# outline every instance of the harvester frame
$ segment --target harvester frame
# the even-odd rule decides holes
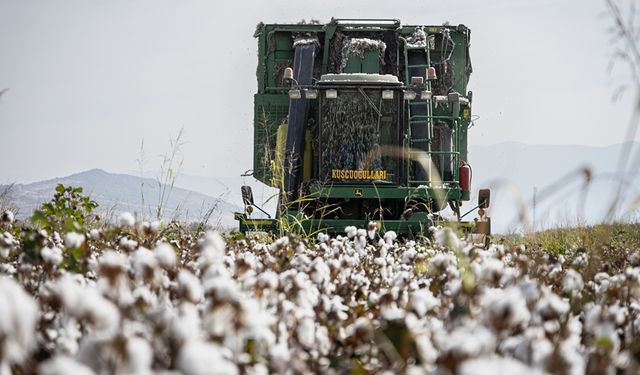
[[[255,179],[281,190],[276,218],[251,218],[255,205],[250,189],[243,187],[245,213],[236,213],[240,231],[278,231],[284,222],[293,223],[305,233],[324,231],[338,232],[349,226],[365,227],[372,221],[382,230],[392,230],[408,236],[418,235],[435,223],[444,222],[438,212],[448,205],[456,215],[457,225],[466,231],[490,234],[490,219],[484,213],[489,201],[489,190],[483,190],[479,198],[480,218],[470,222],[462,222],[461,203],[470,199],[471,170],[467,160],[467,133],[471,123],[472,92],[466,92],[471,66],[469,55],[470,30],[463,25],[453,26],[402,25],[398,20],[333,20],[327,24],[259,24],[256,32],[259,61],[257,71],[258,90],[254,98],[254,167],[252,173]],[[355,147],[335,135],[347,129],[358,139],[352,143],[365,151],[348,152]],[[359,113],[351,113],[336,107],[340,101],[358,104]],[[357,126],[348,127],[346,119],[358,115],[363,117]],[[364,132],[375,141],[364,139]]]

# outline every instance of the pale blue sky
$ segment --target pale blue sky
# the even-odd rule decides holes
[[[399,18],[404,23],[418,24],[463,23],[472,29],[472,44],[474,111],[480,118],[470,135],[470,143],[480,145],[511,141],[535,144],[578,144],[602,146],[622,142],[629,115],[631,92],[616,104],[610,100],[624,70],[615,79],[606,70],[613,49],[608,45],[610,38],[606,31],[611,22],[604,16],[604,0],[512,0],[490,1],[462,0],[405,2],[393,1],[267,1],[111,0],[0,0],[0,88],[10,89],[0,100],[0,182],[26,182],[66,175],[95,167],[117,172],[136,171],[141,139],[145,140],[148,170],[159,169],[158,155],[168,150],[169,139],[185,126],[184,173],[207,176],[235,176],[252,166],[252,96],[255,90],[256,42],[252,35],[257,22],[292,22],[313,18],[326,22],[333,16],[345,18],[376,17]]]

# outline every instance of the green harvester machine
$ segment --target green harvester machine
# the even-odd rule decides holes
[[[257,92],[254,99],[254,158],[252,176],[263,183],[279,189],[278,208],[275,216],[252,217],[255,208],[265,213],[255,202],[249,185],[242,188],[245,211],[236,213],[240,231],[274,232],[283,228],[294,228],[308,234],[319,231],[342,232],[348,225],[366,229],[372,221],[382,231],[392,230],[409,237],[420,235],[430,226],[445,222],[439,213],[449,206],[456,217],[455,225],[468,232],[490,234],[490,220],[485,211],[489,204],[489,189],[480,189],[477,207],[461,215],[461,202],[470,200],[472,175],[467,153],[468,130],[472,123],[472,93],[466,90],[472,68],[469,54],[470,30],[463,25],[453,26],[403,25],[395,19],[335,19],[327,24],[259,24],[254,35],[258,40]],[[472,221],[461,220],[476,208],[479,216]]]

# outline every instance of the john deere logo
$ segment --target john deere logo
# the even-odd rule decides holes
[[[361,188],[355,188],[354,191],[354,196],[357,197],[361,197],[363,196],[363,192]]]

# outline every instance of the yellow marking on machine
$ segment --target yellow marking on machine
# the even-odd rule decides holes
[[[331,179],[354,180],[387,180],[387,170],[343,170],[335,169],[331,171]]]
[[[249,219],[244,221],[244,224],[249,225],[271,225],[273,221],[267,220]]]

